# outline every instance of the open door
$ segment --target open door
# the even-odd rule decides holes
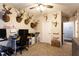
[[[72,42],[72,40],[74,36],[74,22],[72,21],[68,21],[70,22],[63,22],[63,40],[68,42]]]

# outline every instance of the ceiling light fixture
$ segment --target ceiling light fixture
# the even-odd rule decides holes
[[[45,5],[40,3],[36,3],[36,6],[31,7],[28,9],[32,9],[39,8],[41,12],[46,8],[53,8],[53,6],[51,5]]]

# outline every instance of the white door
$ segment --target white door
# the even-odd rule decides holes
[[[50,43],[51,45],[51,40],[52,28],[52,23],[49,21],[45,21],[47,22],[43,22],[42,25],[42,42]]]

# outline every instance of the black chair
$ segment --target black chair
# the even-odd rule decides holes
[[[20,40],[16,41],[16,49],[17,47],[16,51],[20,51],[20,54],[22,54],[22,50],[24,49],[29,50],[25,47],[29,47],[29,38],[28,40],[26,35],[22,35],[24,36],[20,36]]]

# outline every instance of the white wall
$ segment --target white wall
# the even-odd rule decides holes
[[[78,38],[79,38],[79,29],[78,31],[79,27],[79,16],[78,18],[79,14],[79,10],[77,10],[77,15],[75,21],[75,37]]]
[[[61,45],[62,41],[62,15],[61,11],[58,11],[56,12],[58,15],[56,20],[54,18],[53,21],[58,21],[57,22],[57,27],[54,27],[53,25],[53,33],[59,33],[60,34],[54,35],[56,34],[53,34],[53,37],[59,37],[58,41],[59,39]]]
[[[23,28],[23,29],[29,29],[30,32],[40,32],[39,38],[40,42],[46,42],[46,43],[50,43],[51,44],[51,41],[53,39],[53,37],[54,36],[53,33],[55,33],[56,32],[57,33],[58,32],[59,33],[59,39],[58,40],[61,41],[61,11],[57,11],[56,9],[54,9],[55,11],[51,10],[48,9],[48,11],[46,9],[44,13],[47,13],[48,14],[48,20],[46,21],[46,18],[43,16],[43,13],[40,13],[40,12],[34,10],[34,11],[32,11],[30,10],[30,12],[31,14],[37,15],[33,17],[33,21],[35,19],[35,20],[39,20],[38,25],[35,29],[33,29],[30,27],[30,24],[26,25],[24,24],[24,21],[23,21],[24,19],[22,21],[21,23],[18,23],[16,22],[16,13],[14,9],[11,10],[12,11],[12,15],[10,15],[10,22],[5,23],[2,21],[2,19],[0,20],[0,28],[4,28],[5,26],[10,26],[11,28],[6,28],[8,30],[8,37],[10,35],[10,29],[16,29],[16,32],[19,29]],[[52,23],[53,21],[57,20],[58,23],[58,26],[56,27],[53,26],[53,23]],[[57,15],[57,19],[54,19],[54,16],[53,15],[55,13],[59,14]],[[27,16],[24,16],[24,18]],[[34,11],[35,11],[35,12]]]
[[[1,18],[2,17],[2,14],[0,14],[0,28],[6,28],[7,29],[7,37],[9,37],[10,34],[10,31],[11,29],[16,29],[16,32],[18,29],[29,29],[29,32],[34,33],[35,32],[35,29],[33,29],[30,27],[30,23],[28,25],[24,24],[24,19],[22,21],[21,23],[16,22],[16,12],[15,12],[15,9],[13,7],[11,11],[12,13],[11,15],[9,15],[10,16],[10,21],[9,22],[4,22]],[[24,18],[25,18],[25,17]]]

